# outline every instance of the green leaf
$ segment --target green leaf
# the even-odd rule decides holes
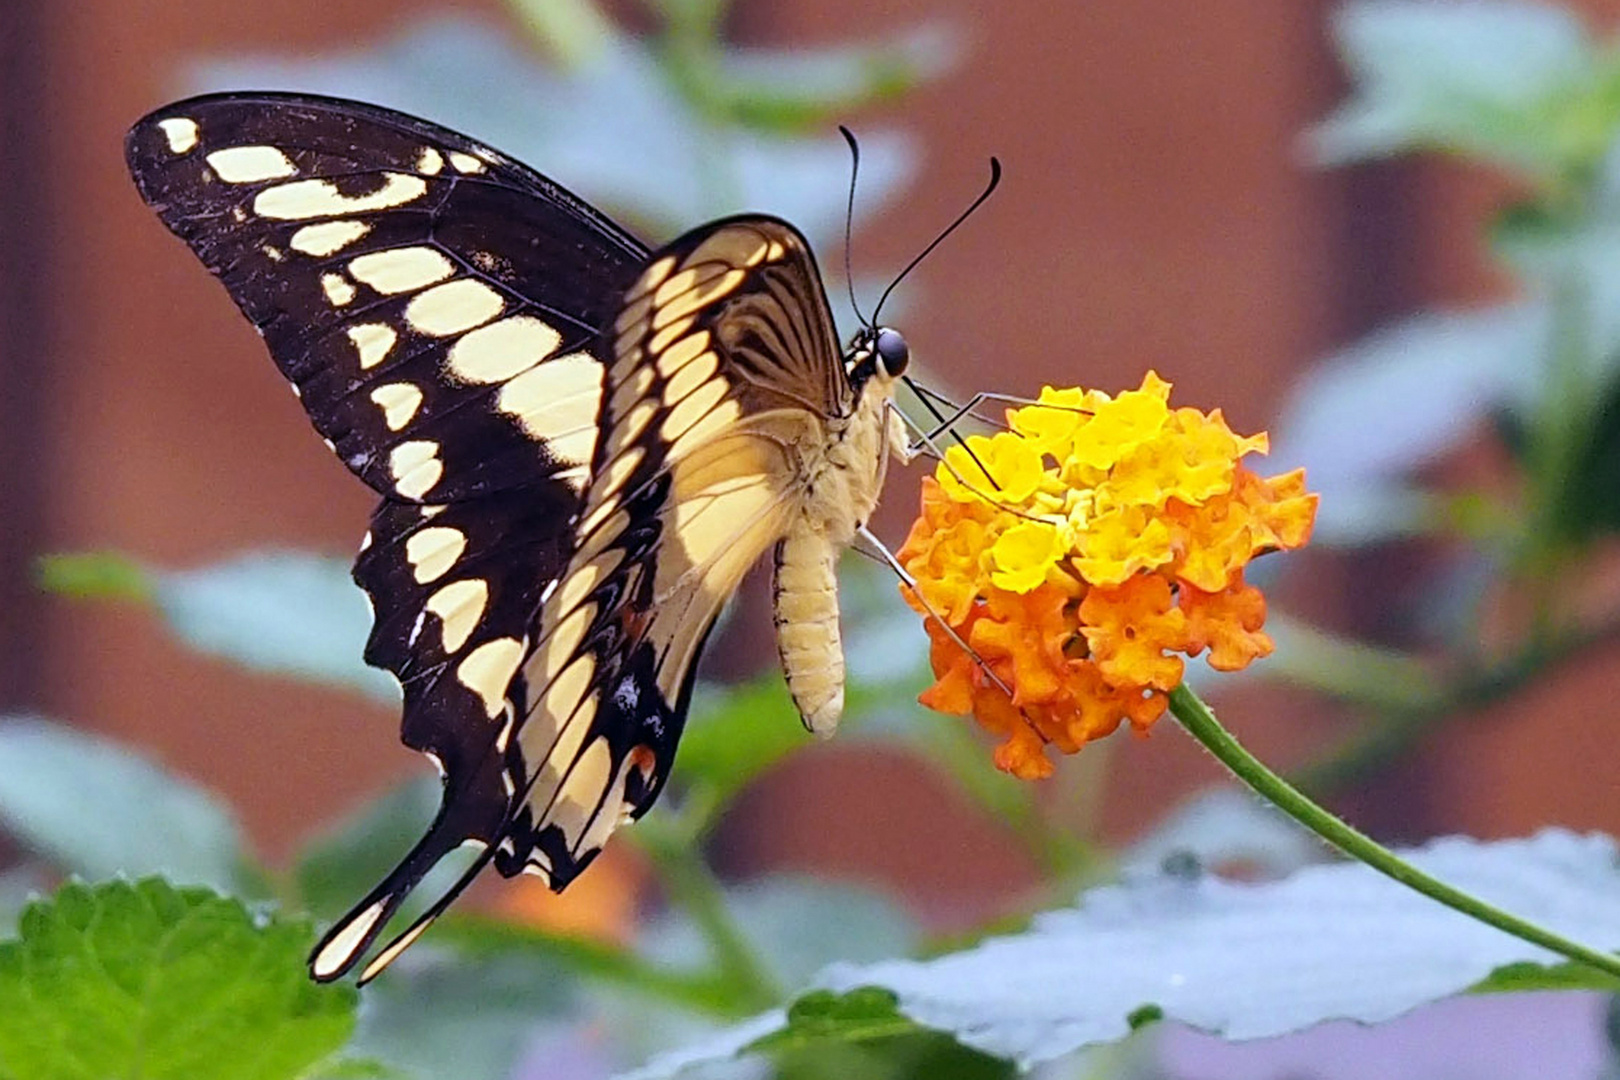
[[[134,883],[68,884],[51,900],[34,904],[22,915],[20,940],[0,944],[0,1070],[11,1080],[196,1080],[278,1080],[303,1076],[344,1045],[354,1027],[357,994],[351,987],[314,985],[305,974],[303,959],[313,940],[312,928],[303,921],[256,920],[241,903],[200,888],[177,889],[157,878]]]
[[[1571,540],[1587,540],[1620,531],[1620,379],[1611,379],[1601,395],[1590,420],[1590,431],[1577,450],[1568,482],[1560,494],[1560,523]]]
[[[0,826],[59,869],[96,881],[122,873],[138,877],[159,872],[178,882],[204,884],[234,891],[252,891],[256,884],[239,826],[230,812],[214,795],[115,743],[37,718],[19,717],[0,720]]]
[[[40,572],[43,588],[79,599],[153,601],[177,637],[197,651],[236,662],[249,669],[355,690],[391,705],[399,701],[399,687],[389,675],[364,663],[362,655],[372,622],[365,597],[352,580],[345,560],[292,550],[271,550],[249,553],[193,570],[171,571],[145,565],[113,551],[55,555],[42,559]]]
[[[780,675],[774,672],[728,688],[706,683],[694,694],[691,715],[678,750],[676,773],[680,783],[708,806],[723,807],[757,776],[790,753],[811,744]]]
[[[136,561],[116,552],[91,552],[46,555],[40,558],[38,566],[39,585],[46,591],[75,599],[125,600],[146,602],[152,599],[154,587],[149,571]]]
[[[1333,23],[1338,46],[1355,85],[1353,96],[1311,134],[1315,152],[1324,162],[1341,163],[1416,149],[1436,149],[1491,160],[1545,181],[1559,182],[1591,173],[1607,151],[1620,120],[1614,57],[1596,50],[1576,15],[1553,5],[1487,0],[1455,5],[1377,0],[1340,7]]]
[[[785,1025],[779,1030],[758,1040],[750,1046],[749,1050],[768,1050],[801,1046],[821,1039],[834,1038],[846,1041],[863,1041],[911,1033],[918,1030],[916,1024],[897,1012],[895,993],[880,987],[860,987],[841,994],[830,991],[813,991],[802,996],[787,1009]]]
[[[814,980],[820,990],[841,994],[875,986],[893,994],[899,1016],[1026,1068],[1126,1036],[1135,1026],[1160,1016],[1233,1039],[1268,1038],[1337,1018],[1372,1023],[1468,990],[1617,988],[1616,981],[1557,962],[1550,953],[1439,906],[1357,863],[1309,867],[1282,881],[1250,886],[1180,872],[1089,891],[1078,908],[1045,913],[1026,931],[931,960],[831,966]],[[1408,856],[1420,868],[1514,913],[1601,948],[1620,944],[1620,852],[1610,838],[1549,830],[1527,840],[1487,843],[1458,838],[1437,841]],[[640,1076],[667,1077],[690,1065],[726,1058],[773,1033],[794,1029],[782,1013],[770,1014],[648,1065]]]
[[[372,620],[363,594],[350,578],[347,561],[290,550],[249,553],[199,569],[156,573],[156,600],[174,632],[193,649],[235,661],[250,669],[353,689],[392,705],[399,701],[399,688],[390,676],[363,663],[362,654]]]

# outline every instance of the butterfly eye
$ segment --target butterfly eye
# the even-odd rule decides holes
[[[897,378],[904,372],[909,362],[909,348],[903,336],[897,331],[887,328],[882,328],[877,333],[874,344],[875,352],[889,378]]]

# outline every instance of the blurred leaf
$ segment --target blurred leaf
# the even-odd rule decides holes
[[[773,876],[726,889],[726,905],[744,937],[780,986],[802,986],[811,976],[833,961],[868,962],[911,953],[919,944],[920,934],[915,922],[900,907],[883,895],[851,884],[815,880],[798,876]],[[661,961],[696,968],[706,957],[704,942],[691,922],[674,910],[647,930],[648,954]]]
[[[756,777],[791,752],[812,744],[812,738],[804,729],[781,676],[776,671],[731,687],[703,684],[694,695],[691,715],[677,752],[677,781],[709,805],[723,808]]]
[[[45,555],[39,561],[39,579],[41,587],[49,592],[77,599],[93,599],[151,601],[154,587],[149,572],[136,561],[116,552],[92,552],[90,553]]]
[[[779,1080],[836,1076],[843,1080],[898,1080],[947,1077],[957,1080],[1010,1080],[1017,1072],[1012,1064],[972,1050],[941,1033],[923,1029],[898,1014],[893,993],[877,988],[860,988],[839,996],[825,991],[807,994],[789,1008],[786,1027],[749,1048],[753,1052],[770,1055]]]
[[[756,1041],[751,1048],[759,1050],[796,1046],[831,1037],[853,1042],[910,1033],[918,1030],[916,1025],[897,1011],[895,994],[880,987],[860,987],[839,995],[829,991],[813,991],[802,996],[787,1009],[785,1024],[781,1029]]]
[[[1529,303],[1465,313],[1420,315],[1378,332],[1317,364],[1299,380],[1275,427],[1273,461],[1281,468],[1305,466],[1311,488],[1323,495],[1314,539],[1329,543],[1364,543],[1412,531],[1422,524],[1424,502],[1402,495],[1401,477],[1433,460],[1472,432],[1487,412],[1508,400],[1532,396],[1550,331],[1546,308]]]
[[[1558,180],[1592,169],[1607,151],[1620,121],[1620,90],[1613,54],[1595,50],[1576,14],[1552,4],[1486,0],[1447,4],[1401,0],[1366,0],[1339,8],[1333,23],[1339,50],[1356,86],[1350,99],[1311,133],[1311,147],[1319,161],[1341,163],[1416,149],[1439,149],[1491,160],[1540,178]]]
[[[399,688],[390,675],[365,665],[361,657],[372,622],[363,592],[351,581],[345,560],[288,550],[250,553],[194,570],[156,573],[158,604],[176,634],[195,650],[235,661],[247,668],[360,691],[382,702],[398,704]]]
[[[522,957],[534,969],[561,969],[589,979],[624,987],[634,993],[691,1009],[735,1016],[734,997],[718,978],[685,966],[678,967],[650,959],[619,946],[573,935],[559,934],[540,927],[452,911],[435,930],[434,942],[456,949],[461,955],[480,960],[501,956]]]
[[[1263,877],[1279,877],[1326,858],[1327,848],[1291,820],[1247,791],[1222,786],[1193,796],[1167,814],[1148,834],[1131,844],[1120,854],[1119,865],[1127,876],[1147,875],[1171,865],[1173,860],[1190,858],[1195,865],[1219,869],[1235,865],[1256,871]]]
[[[421,1080],[506,1080],[535,1031],[571,1003],[575,987],[567,972],[536,961],[532,955],[489,957],[477,962],[445,962],[445,951],[419,946],[367,988],[359,1025],[350,1050],[390,1064],[401,1074]]]
[[[362,656],[372,617],[363,592],[352,582],[345,560],[286,549],[252,552],[196,569],[172,571],[146,566],[115,551],[53,555],[41,562],[42,585],[52,591],[83,599],[133,599],[154,601],[174,633],[189,647],[203,653],[232,660],[250,669],[358,691],[392,706],[399,702],[399,687],[391,676],[364,663]]]
[[[1620,380],[1611,380],[1601,397],[1592,420],[1592,431],[1580,446],[1565,497],[1561,502],[1562,524],[1573,539],[1587,539],[1620,531]]]
[[[0,722],[0,825],[18,841],[64,871],[97,881],[119,874],[134,876],[161,873],[175,881],[241,892],[257,889],[240,830],[231,812],[210,793],[117,744],[37,718],[13,717]]]
[[[1041,914],[1028,931],[932,960],[833,965],[814,981],[834,994],[875,986],[894,992],[898,1013],[923,1026],[950,1033],[969,1046],[1028,1068],[1095,1044],[1116,1042],[1144,1017],[1157,1015],[1233,1039],[1262,1038],[1296,1031],[1333,1018],[1375,1023],[1431,1001],[1511,977],[1512,989],[1568,987],[1570,974],[1545,951],[1439,906],[1357,863],[1310,867],[1281,882],[1251,886],[1180,873],[1089,891],[1078,908]],[[1459,838],[1437,841],[1408,856],[1419,868],[1523,917],[1603,948],[1620,942],[1620,853],[1610,838],[1548,830],[1529,840],[1485,843]],[[641,1075],[660,1078],[712,1057],[726,1057],[784,1025],[776,1012],[725,1034],[708,1049],[694,1047],[651,1063]],[[1592,983],[1616,989],[1613,978]]]
[[[508,6],[559,66],[569,69],[589,63],[615,38],[616,32],[610,20],[599,11],[591,0],[508,0]]]
[[[848,148],[834,132],[808,139],[716,125],[677,95],[651,47],[633,39],[615,36],[567,72],[547,70],[501,30],[468,18],[440,17],[419,21],[388,43],[312,59],[265,57],[211,61],[197,66],[192,84],[198,90],[251,86],[331,94],[375,102],[428,118],[473,135],[534,166],[579,194],[662,238],[728,212],[755,211],[777,214],[796,224],[822,250],[841,235],[849,172]],[[861,213],[870,215],[901,185],[915,156],[907,139],[897,133],[868,131],[862,134]]]
[[[442,783],[431,775],[400,784],[308,843],[299,853],[294,872],[300,900],[307,911],[321,918],[336,918],[364,895],[394,867],[430,824],[441,801]]]
[[[696,72],[676,67],[677,84],[687,86],[696,103],[717,118],[745,126],[788,134],[834,124],[847,114],[902,95],[953,67],[958,50],[954,37],[941,25],[916,28],[880,44],[811,49],[710,49],[700,55],[713,66]]]
[[[1273,639],[1277,650],[1257,674],[1309,688],[1334,697],[1382,710],[1436,709],[1444,706],[1444,693],[1435,668],[1410,654],[1335,634],[1281,612],[1268,612],[1266,629]],[[1230,673],[1217,673],[1222,680],[1230,678]],[[1207,670],[1201,664],[1196,671]]]
[[[133,883],[68,884],[51,900],[34,904],[22,915],[21,940],[0,944],[0,1057],[9,1080],[103,1080],[107,1078],[245,1080],[281,1080],[304,1076],[343,1045],[353,1028],[357,994],[351,987],[314,985],[304,973],[303,958],[314,938],[307,922],[253,919],[241,903],[202,889],[176,889],[156,878]]]

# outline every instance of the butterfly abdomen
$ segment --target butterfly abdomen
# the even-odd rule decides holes
[[[840,632],[835,567],[839,546],[801,522],[775,548],[774,619],[779,655],[789,691],[807,729],[820,736],[832,735],[840,718],[844,700],[844,663]]]

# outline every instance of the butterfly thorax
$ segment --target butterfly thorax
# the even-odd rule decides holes
[[[816,533],[839,547],[847,546],[877,507],[890,453],[903,453],[906,438],[892,407],[894,381],[876,374],[863,383],[854,408],[848,416],[829,419],[826,443],[812,449],[805,462],[808,495],[797,527]]]

